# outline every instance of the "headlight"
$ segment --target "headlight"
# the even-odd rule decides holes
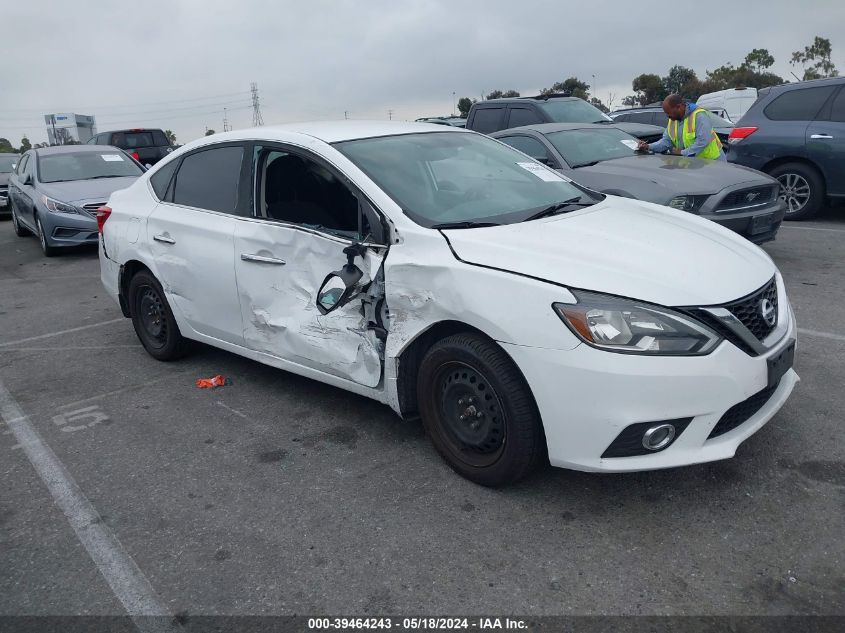
[[[590,345],[602,349],[616,352],[651,355],[703,355],[712,351],[722,340],[720,336],[692,318],[667,308],[590,292],[577,291],[573,293],[578,300],[577,304],[554,303],[553,307],[560,317],[579,338]]]
[[[667,206],[679,210],[690,212],[694,212],[701,208],[701,207],[709,196],[707,195],[685,195],[683,196],[677,196],[670,200]]]
[[[48,210],[49,211],[54,213],[75,214],[79,214],[79,211],[73,206],[51,198],[42,195],[42,201]]]

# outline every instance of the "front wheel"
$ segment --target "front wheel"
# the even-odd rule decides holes
[[[36,217],[36,228],[37,234],[43,255],[46,257],[53,257],[56,253],[56,248],[49,245],[40,218]]]
[[[801,163],[787,163],[776,167],[769,172],[771,176],[777,179],[780,185],[779,197],[785,202],[786,206],[785,220],[800,220],[809,219],[817,215],[825,201],[824,181],[813,168]]]
[[[140,271],[131,278],[128,292],[133,326],[137,335],[147,352],[157,360],[166,361],[176,360],[186,354],[188,343],[182,336],[165,296],[162,287],[152,274],[146,271]]]
[[[449,465],[462,476],[482,485],[496,487],[514,483],[529,474],[540,462],[545,453],[542,426],[537,408],[525,379],[505,352],[493,342],[476,334],[465,333],[450,336],[434,345],[423,358],[418,375],[417,391],[422,421],[434,446]]]

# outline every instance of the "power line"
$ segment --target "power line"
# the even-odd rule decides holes
[[[136,111],[107,113],[104,117],[115,116],[124,116],[145,115],[160,114],[165,115],[171,112],[192,111],[192,110],[212,108],[218,109],[222,106],[239,105],[245,105],[252,102],[245,100],[239,100],[235,101],[226,101],[217,103],[199,104],[191,106],[170,108],[166,109],[142,110]],[[28,117],[0,117],[0,121],[23,121],[28,120],[35,116],[39,118],[44,114],[34,114]],[[61,110],[64,111],[75,111],[73,110]],[[77,112],[82,109],[76,109]]]
[[[251,86],[252,102],[253,114],[253,118],[252,122],[254,127],[262,126],[264,124],[260,109],[257,83],[252,81]]]
[[[114,105],[106,105],[100,104],[85,106],[76,106],[68,111],[99,110],[109,110],[117,108],[138,107],[161,105],[176,103],[178,104],[190,102],[211,100],[237,96],[246,97],[250,93],[247,91],[236,92],[210,96],[185,98],[155,102],[137,103]],[[53,108],[28,108],[24,109],[4,109],[3,112],[20,112],[24,113],[35,112],[42,112]],[[126,114],[121,111],[114,114]],[[209,104],[198,104],[201,105],[211,105]]]

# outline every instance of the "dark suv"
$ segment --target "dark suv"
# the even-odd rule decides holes
[[[505,129],[543,123],[594,123],[615,125],[627,133],[649,142],[654,142],[661,138],[663,129],[653,125],[634,123],[615,123],[612,119],[588,102],[579,98],[561,95],[493,99],[476,103],[470,109],[467,120],[466,129],[489,134]]]
[[[781,197],[787,203],[786,220],[796,220],[810,218],[817,214],[828,197],[845,197],[845,78],[830,78],[764,88],[758,91],[758,99],[740,120],[730,135],[731,152],[726,153],[729,161],[764,171],[779,180],[781,187]]]
[[[124,150],[143,165],[150,166],[155,164],[173,150],[172,146],[164,132],[160,129],[150,129],[134,128],[136,129],[119,130],[96,134],[86,144],[110,145]]]

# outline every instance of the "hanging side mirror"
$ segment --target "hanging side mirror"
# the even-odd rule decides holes
[[[355,256],[362,255],[365,249],[361,244],[355,244],[344,249],[348,262],[342,268],[327,275],[317,292],[316,305],[321,314],[325,315],[348,303],[352,297],[358,283],[363,276],[363,272],[354,263]]]

